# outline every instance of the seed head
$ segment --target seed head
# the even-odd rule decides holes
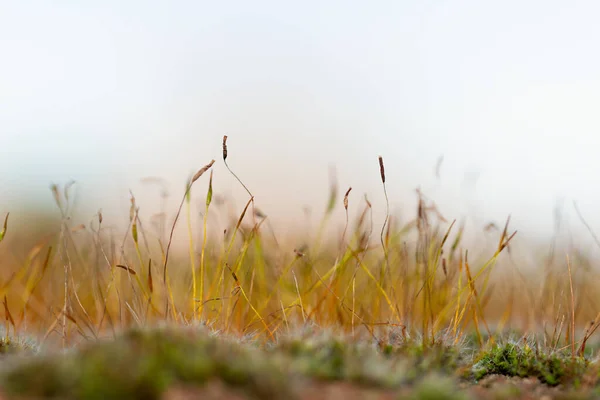
[[[226,135],[223,136],[222,148],[223,160],[225,161],[227,157],[228,153],[227,152],[227,144],[226,144],[228,136]]]
[[[382,183],[385,183],[385,170],[382,156],[379,156],[378,160],[379,158],[380,173],[382,181]]]

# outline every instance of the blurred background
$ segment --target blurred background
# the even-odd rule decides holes
[[[168,209],[173,215],[190,174],[215,158],[214,191],[236,201],[238,213],[248,196],[226,170],[221,159],[221,136],[229,135],[229,164],[252,191],[261,210],[283,229],[294,232],[293,221],[303,221],[306,206],[320,216],[325,208],[333,169],[340,189],[339,217],[343,216],[341,198],[347,186],[352,186],[351,207],[354,211],[367,192],[381,224],[385,207],[376,157],[384,157],[392,212],[409,217],[415,214],[417,188],[437,203],[448,220],[467,216],[480,227],[491,221],[501,225],[509,214],[520,235],[544,240],[553,234],[557,208],[571,231],[585,230],[572,208],[575,200],[591,226],[600,230],[600,193],[596,177],[600,162],[597,152],[600,142],[600,57],[596,49],[600,34],[598,2],[510,1],[494,3],[475,1],[307,1],[296,3],[272,1],[168,1],[27,1],[0,1],[0,214],[10,210],[13,223],[37,224],[42,212],[57,213],[49,186],[75,180],[77,215],[85,224],[101,207],[108,224],[127,226],[130,189],[135,195],[142,214],[148,216],[161,210],[161,186],[141,181],[146,177],[160,177],[169,193]],[[200,202],[205,193],[207,177],[203,177],[195,190]]]

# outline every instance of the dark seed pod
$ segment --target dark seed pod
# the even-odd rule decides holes
[[[383,160],[382,156],[379,156],[380,176],[381,175],[382,182],[385,183],[385,170],[383,162]]]

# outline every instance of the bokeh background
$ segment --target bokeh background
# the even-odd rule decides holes
[[[161,177],[169,188],[169,210],[174,213],[188,176],[215,157],[215,191],[243,204],[246,195],[225,169],[221,160],[221,137],[229,134],[230,165],[253,191],[258,205],[272,220],[293,231],[291,224],[304,218],[304,205],[321,212],[325,206],[333,167],[341,191],[353,186],[352,207],[367,193],[382,221],[385,208],[376,156],[385,159],[392,211],[414,215],[417,187],[437,203],[449,220],[466,215],[479,226],[491,221],[501,224],[509,213],[519,234],[543,240],[553,235],[557,205],[571,232],[585,230],[574,214],[572,201],[576,201],[592,227],[600,228],[600,193],[597,180],[600,119],[600,56],[596,50],[600,34],[598,2],[508,1],[494,3],[475,1],[306,1],[300,2],[246,1],[56,1],[30,1],[0,2],[0,212],[11,211],[14,223],[38,224],[40,212],[56,212],[48,185],[76,180],[77,212],[84,223],[101,207],[109,224],[128,223],[129,190],[133,191],[143,214],[150,215],[160,210],[160,188],[142,183],[143,177]]]

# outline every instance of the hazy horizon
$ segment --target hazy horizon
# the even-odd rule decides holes
[[[0,25],[0,147],[0,213],[21,208],[24,203],[53,205],[49,184],[78,181],[82,213],[91,217],[99,207],[116,220],[127,215],[130,188],[147,216],[159,210],[158,188],[139,183],[143,177],[158,176],[168,181],[172,199],[169,210],[174,212],[187,177],[214,157],[216,192],[235,197],[240,207],[247,197],[221,163],[221,138],[229,135],[229,163],[255,194],[258,206],[275,220],[302,219],[304,204],[320,214],[326,205],[330,168],[336,167],[340,205],[344,190],[352,186],[351,207],[356,208],[366,192],[381,217],[385,207],[376,157],[383,155],[392,210],[407,216],[414,214],[417,187],[436,202],[449,220],[467,215],[477,221],[502,223],[510,213],[514,228],[541,239],[553,234],[555,205],[562,202],[574,230],[585,230],[572,211],[575,200],[593,228],[600,231],[600,215],[594,215],[600,192],[594,185],[600,124],[600,59],[594,47],[600,37],[600,28],[595,21],[600,5],[592,1],[573,4],[537,1],[491,4],[472,1],[420,2],[304,2],[299,5],[275,2],[85,2],[1,2]],[[194,192],[201,200],[206,188],[206,176]],[[437,178],[435,171],[439,156],[444,156]]]

